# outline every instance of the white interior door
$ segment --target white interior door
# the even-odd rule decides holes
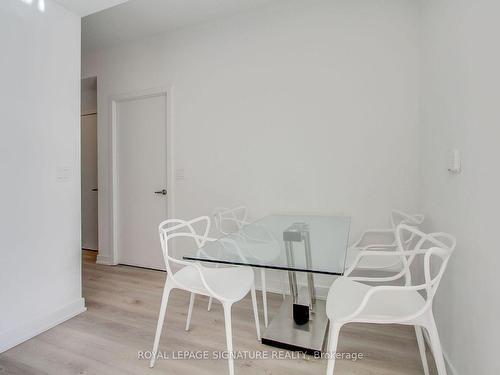
[[[117,185],[116,189],[117,197],[117,250],[119,263],[161,269],[165,269],[158,233],[158,224],[167,218],[167,194],[157,193],[166,190],[167,184],[166,119],[166,97],[162,95],[136,98],[117,102],[116,113],[116,151]]]
[[[82,241],[82,249],[98,250],[98,194],[97,189],[98,185],[97,160],[97,114],[90,114],[81,116],[81,189]]]

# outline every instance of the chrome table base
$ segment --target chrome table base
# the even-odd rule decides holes
[[[287,297],[281,306],[279,313],[274,317],[262,338],[262,343],[284,349],[303,352],[312,355],[317,355],[323,351],[328,322],[326,314],[326,302],[322,300],[317,300],[315,294],[314,278],[312,273],[307,272],[307,290],[299,290],[297,280],[296,271],[289,270],[288,273],[291,296]],[[288,266],[292,269],[296,267],[296,256],[295,251],[303,250],[305,257],[305,265],[307,269],[312,269],[312,262],[309,227],[308,223],[295,223],[284,230],[283,235]],[[302,243],[304,247],[294,246]],[[304,320],[305,324],[296,324]]]

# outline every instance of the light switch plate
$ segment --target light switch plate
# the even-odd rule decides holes
[[[176,169],[175,172],[175,176],[176,180],[181,181],[185,179],[185,170],[181,168],[182,169]]]
[[[57,181],[61,182],[65,182],[70,180],[71,178],[71,168],[68,166],[58,166],[56,169],[56,177]]]

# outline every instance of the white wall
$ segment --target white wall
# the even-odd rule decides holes
[[[18,0],[1,0],[0,5],[0,44],[2,48],[0,66],[2,74],[0,92],[0,116],[3,134],[0,138],[0,173],[2,180],[0,187],[0,256],[1,260],[0,281],[0,352],[82,311],[84,307],[81,291],[79,130],[80,98],[80,19],[50,0],[46,1],[45,13],[40,12],[35,5],[30,6]],[[63,167],[69,174],[67,181],[58,181],[57,176]]]
[[[85,56],[83,76],[99,75],[100,136],[101,246],[103,256],[110,250],[108,204],[109,174],[107,153],[109,117],[109,95],[166,84],[175,85],[175,168],[185,168],[187,180],[177,183],[176,216],[187,217],[207,213],[216,205],[248,204],[254,217],[273,212],[347,213],[354,216],[354,233],[363,227],[386,223],[385,213],[392,207],[414,210],[420,206],[429,216],[429,227],[457,234],[459,246],[441,288],[435,307],[444,347],[458,374],[492,374],[500,371],[496,353],[499,307],[494,282],[499,261],[494,239],[500,180],[496,169],[499,112],[496,91],[499,86],[498,3],[491,0],[423,0],[421,96],[418,83],[419,55],[419,4],[415,1],[343,1],[292,1],[243,15]],[[82,308],[80,289],[78,223],[78,89],[79,19],[49,2],[44,15],[17,0],[1,1],[0,24],[4,58],[1,68],[5,73],[2,83],[2,123],[9,125],[9,136],[1,138],[2,175],[9,184],[2,184],[2,236],[0,350],[25,337]],[[446,173],[445,151],[457,146],[464,157],[462,174],[453,177]],[[421,103],[420,175],[422,183],[417,204],[417,126],[419,98]],[[57,182],[56,175],[59,166],[69,166],[73,176],[69,182]]]
[[[176,182],[175,216],[187,218],[210,213],[213,207],[246,204],[255,218],[272,212],[303,212],[353,215],[353,234],[366,226],[387,225],[389,212],[393,206],[414,212],[417,202],[417,151],[419,19],[418,3],[412,0],[375,1],[371,0],[293,1],[279,3],[247,13],[83,56],[83,77],[98,75],[99,133],[100,244],[101,258],[110,253],[109,182],[109,95],[169,84],[175,87],[174,101],[175,167],[185,169],[186,180]]]
[[[500,374],[500,360],[497,352],[500,329],[498,322],[500,311],[498,284],[500,257],[496,236],[498,232],[500,205],[500,171],[499,167],[500,113],[499,109],[500,65],[499,22],[500,2],[492,0],[424,0],[423,5],[422,116],[421,167],[422,186],[420,201],[424,212],[428,213],[432,229],[451,232],[457,236],[458,246],[437,296],[435,311],[444,347],[458,374]],[[463,172],[458,175],[449,175],[446,169],[446,151],[457,147],[463,155]]]

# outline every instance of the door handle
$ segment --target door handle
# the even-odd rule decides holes
[[[98,192],[98,188],[92,188],[91,191],[94,192]]]
[[[167,191],[168,190],[164,189],[160,191],[156,191],[153,193],[163,195],[167,195]]]

